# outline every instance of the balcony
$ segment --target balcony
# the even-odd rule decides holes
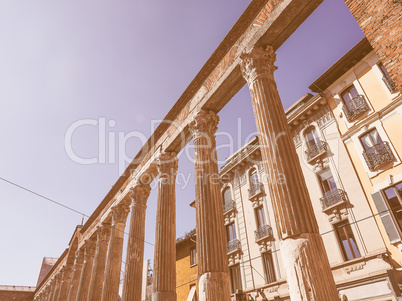
[[[306,149],[305,153],[307,157],[307,161],[310,162],[314,159],[323,154],[328,150],[328,145],[326,142],[322,141],[318,141],[317,143],[313,145],[309,145],[307,151]]]
[[[255,235],[255,241],[257,242],[265,238],[268,238],[273,236],[272,230],[271,226],[267,225],[260,225],[257,230],[256,229],[254,233]]]
[[[391,93],[395,92],[396,90],[396,85],[395,83],[389,75],[384,75],[382,79],[387,87]]]
[[[363,156],[366,161],[367,164],[370,171],[372,171],[384,164],[392,161],[396,159],[395,158],[388,144],[388,142],[382,142],[378,144],[377,144],[372,147],[371,147],[363,152]]]
[[[239,240],[238,239],[234,239],[230,241],[227,244],[227,253],[231,253],[238,250],[241,250],[241,244]]]
[[[341,203],[345,203],[347,201],[347,197],[346,193],[342,190],[338,189],[333,189],[333,190],[326,192],[324,196],[320,198],[321,206],[322,206],[322,210],[325,211],[329,208],[336,205]]]
[[[264,188],[263,184],[260,183],[258,184],[251,185],[251,186],[248,190],[249,195],[249,199],[256,197],[264,192]]]
[[[344,104],[343,106],[343,110],[348,121],[349,122],[351,122],[357,117],[361,114],[369,110],[370,109],[363,95],[360,95],[356,97],[349,101],[349,106],[348,106]]]
[[[223,205],[223,213],[225,214],[235,209],[236,208],[235,204],[236,205],[234,201],[232,200],[228,201],[226,201]]]

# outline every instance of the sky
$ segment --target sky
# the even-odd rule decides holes
[[[20,285],[35,286],[43,257],[59,257],[67,247],[76,225],[81,224],[83,215],[53,203],[10,183],[14,183],[87,215],[91,215],[119,177],[124,166],[124,159],[134,157],[157,124],[168,112],[251,1],[239,0],[202,1],[156,0],[141,1],[127,0],[49,1],[0,0],[0,163],[0,233],[2,238],[0,252],[0,285]],[[363,34],[342,0],[325,0],[316,10],[278,50],[275,77],[284,108],[288,107],[307,92],[309,85],[352,47],[363,38]],[[221,120],[217,133],[218,155],[221,166],[227,157],[256,134],[256,130],[248,87],[244,86],[219,114]],[[179,154],[179,182],[176,186],[177,226],[177,238],[195,227],[195,210],[188,205],[194,200],[192,151],[190,147]],[[147,207],[145,258],[153,259],[157,191],[155,187],[150,194]],[[227,133],[234,137],[230,147]]]

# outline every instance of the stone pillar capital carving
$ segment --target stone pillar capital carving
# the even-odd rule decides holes
[[[97,237],[98,243],[108,243],[110,237],[111,229],[111,224],[109,223],[103,223],[103,224],[97,227]]]
[[[96,239],[94,238],[89,238],[85,241],[84,245],[85,251],[85,256],[89,256],[93,257],[95,253],[96,249]]]
[[[178,160],[175,152],[164,152],[159,155],[159,156],[156,161],[157,161],[157,166],[159,174],[159,178],[168,178],[170,177],[175,178],[178,168]]]
[[[132,201],[133,206],[142,206],[146,208],[147,199],[148,199],[151,189],[150,185],[146,184],[138,184],[136,185],[130,189],[130,194]]]
[[[262,47],[255,47],[248,53],[243,53],[240,57],[242,61],[240,65],[243,77],[247,80],[248,84],[251,86],[254,81],[259,77],[269,77],[273,78],[273,73],[277,68],[274,64],[276,60],[276,55],[272,47],[269,45],[264,48]]]
[[[75,264],[80,265],[82,265],[84,260],[84,248],[81,248],[77,250],[75,254]]]
[[[202,137],[214,137],[216,132],[219,121],[219,116],[212,111],[200,110],[193,118],[189,124],[189,128],[194,140]],[[212,140],[215,141],[215,139]]]
[[[121,203],[111,208],[112,222],[113,225],[120,223],[125,224],[129,212],[130,211],[129,206],[129,205]]]

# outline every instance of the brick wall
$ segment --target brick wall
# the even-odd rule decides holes
[[[0,301],[32,301],[34,297],[34,293],[32,292],[26,292],[6,291],[1,291],[0,289]]]
[[[389,73],[396,85],[398,90],[402,92],[402,0],[344,0],[356,20],[370,43]]]

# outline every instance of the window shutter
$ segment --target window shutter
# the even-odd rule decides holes
[[[401,237],[399,233],[398,229],[394,221],[386,203],[381,193],[381,191],[379,191],[372,194],[372,197],[377,210],[391,243],[395,243],[401,241]]]

